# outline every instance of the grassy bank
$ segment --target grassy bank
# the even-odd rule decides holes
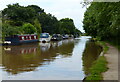
[[[90,73],[92,73],[85,79],[88,80],[103,80],[101,73],[107,71],[107,65],[106,67],[107,63],[106,60],[104,56],[100,56],[98,59],[98,60],[95,61],[90,69]]]
[[[108,51],[109,47],[105,44],[107,43],[102,41],[98,41],[95,43],[101,46],[102,46],[103,50],[103,54],[104,54]]]
[[[107,69],[107,62],[105,56],[104,58],[104,54],[108,51],[108,47],[105,42],[97,41],[98,42],[95,42],[103,47],[103,55],[98,58],[93,64],[90,69],[90,75],[86,77],[87,82],[89,79],[89,81],[92,80],[103,80],[102,73],[103,72],[107,71],[108,67]]]

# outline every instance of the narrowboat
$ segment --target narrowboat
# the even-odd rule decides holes
[[[52,37],[48,34],[50,33],[42,33],[41,32],[39,41],[42,42],[50,42],[51,38]]]
[[[21,44],[26,43],[38,42],[39,41],[37,35],[33,34],[31,35],[14,35],[7,37],[5,37],[5,41],[4,41],[3,45],[17,45]]]
[[[53,34],[52,38],[50,39],[53,41],[59,41],[63,39],[63,37],[59,34]]]
[[[64,36],[63,34],[63,39],[68,39],[69,37],[68,33],[67,35],[66,33]]]
[[[73,35],[69,35],[69,38],[72,39],[75,37]]]

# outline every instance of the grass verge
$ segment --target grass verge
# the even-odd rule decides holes
[[[91,68],[90,68],[90,75],[86,77],[86,81],[91,82],[90,80],[94,80],[95,82],[98,82],[99,80],[103,80],[102,74],[103,72],[107,71],[108,68],[107,68],[107,61],[106,61],[106,58],[104,57],[104,54],[108,51],[109,47],[106,44],[105,42],[102,42],[102,41],[97,41],[96,43],[100,45],[103,47],[103,55],[101,56],[94,62],[93,65],[91,66]],[[95,80],[96,80],[96,81]]]
[[[90,72],[91,74],[85,79],[88,80],[103,80],[102,75],[101,73],[107,71],[108,67],[107,69],[107,64],[106,60],[104,56],[100,56],[93,64],[91,68],[90,67]]]
[[[104,54],[108,51],[109,47],[105,44],[107,43],[102,41],[98,41],[95,43],[103,47],[103,54]]]

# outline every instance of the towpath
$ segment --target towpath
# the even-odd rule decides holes
[[[109,48],[109,49],[106,54],[104,54],[107,60],[108,64],[107,65],[109,69],[105,72],[103,74],[103,80],[118,80],[118,56],[119,52],[118,54],[118,49],[108,44],[107,44]]]

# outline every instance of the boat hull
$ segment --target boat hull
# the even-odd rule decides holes
[[[30,43],[37,42],[39,41],[37,35],[12,35],[14,36],[5,37],[5,40],[3,44],[1,45],[17,45]]]
[[[51,38],[50,37],[48,38],[40,38],[39,41],[45,43],[46,42],[50,42]]]
[[[39,40],[24,40],[26,41],[22,41],[11,43],[5,43],[1,44],[4,46],[5,45],[17,45],[26,44],[30,43],[39,42]]]

